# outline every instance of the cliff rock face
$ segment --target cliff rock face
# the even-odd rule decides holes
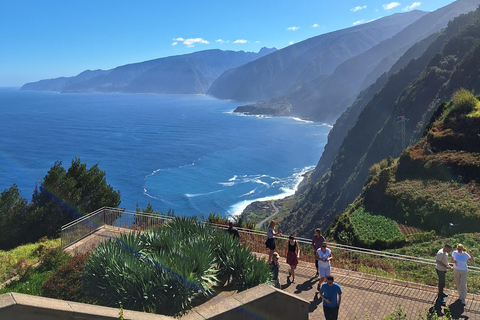
[[[215,79],[228,69],[234,68],[264,56],[277,50],[262,48],[259,53],[238,51],[206,50],[184,55],[163,58],[121,66],[110,70],[85,71],[75,77],[44,80],[37,82],[25,84],[21,89],[25,90],[55,91],[62,92],[105,92],[153,93],[176,94],[200,94],[205,93]]]
[[[383,41],[391,37],[422,16],[427,13],[417,11],[407,13],[392,15],[369,23],[317,36],[289,46],[269,55],[225,73],[214,82],[207,93],[215,97],[223,99],[231,99],[239,101],[257,101],[275,98],[286,94],[299,88],[312,80],[327,77],[343,62],[366,51]]]
[[[464,0],[455,2],[447,6],[425,15],[418,13],[418,18],[410,22],[406,19],[410,23],[397,33],[385,39],[367,50],[356,54],[336,65],[326,60],[316,62],[335,66],[334,72],[317,72],[316,77],[306,78],[295,82],[295,86],[285,87],[277,86],[283,89],[283,93],[277,92],[285,103],[283,108],[277,103],[277,99],[272,101],[263,101],[250,106],[250,113],[261,113],[260,110],[255,110],[256,105],[263,110],[268,110],[267,105],[272,105],[268,114],[294,116],[332,123],[350,106],[354,103],[361,91],[366,89],[376,81],[383,74],[391,69],[397,62],[413,45],[446,27],[448,22],[458,15],[475,10],[480,4],[479,0]],[[220,77],[213,85],[209,92],[213,91],[214,86],[224,78]],[[395,68],[403,67],[409,60],[403,59],[403,65]],[[281,50],[276,53],[277,56],[283,54]],[[242,70],[248,67],[243,65]],[[241,107],[236,111],[241,112]]]
[[[341,235],[350,232],[355,234],[351,227],[350,215],[361,207],[364,211],[377,216],[385,216],[407,226],[427,230],[434,230],[436,234],[446,235],[460,233],[478,232],[478,226],[480,222],[480,101],[470,92],[461,88],[453,94],[452,101],[442,103],[438,108],[427,125],[424,133],[419,142],[403,151],[399,158],[384,160],[371,167],[366,184],[361,194],[349,208],[339,218],[332,229],[332,234],[340,241],[346,238]]]
[[[462,87],[472,91],[480,85],[480,9],[469,14],[463,15],[449,23],[447,28],[436,36],[423,53],[416,59],[411,60],[404,68],[391,75],[386,82],[361,109],[357,120],[343,140],[330,168],[324,175],[314,172],[312,181],[305,189],[305,193],[299,196],[299,200],[293,214],[284,223],[293,228],[299,225],[298,231],[302,234],[310,234],[315,226],[327,227],[339,213],[343,211],[360,193],[367,177],[369,168],[375,163],[390,156],[397,157],[407,146],[417,142],[420,138],[428,121],[440,103],[449,99],[454,91]],[[316,168],[321,171],[326,168]]]

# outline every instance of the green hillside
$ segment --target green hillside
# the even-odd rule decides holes
[[[296,203],[290,213],[285,215],[279,227],[302,236],[310,236],[316,227],[326,229],[358,197],[368,180],[372,166],[389,157],[398,158],[408,146],[413,146],[420,140],[432,117],[439,119],[436,113],[442,102],[450,99],[453,93],[462,88],[472,91],[480,87],[480,9],[455,19],[427,45],[422,54],[391,75],[384,84],[376,84],[372,88],[380,88],[373,93],[369,101],[348,111],[354,124],[350,127],[339,148],[328,169],[319,163],[304,186],[296,195]],[[463,166],[457,175],[463,175],[465,179],[472,173],[471,167]],[[405,174],[414,167],[406,167],[405,171],[400,167],[400,173]],[[390,214],[401,221],[403,214]],[[450,216],[444,226],[448,227],[448,222],[456,224]],[[402,157],[402,165],[406,165],[406,153]],[[445,183],[451,181],[450,177],[441,181]],[[408,211],[410,220],[415,213]],[[460,157],[460,150],[455,150],[456,154]],[[448,141],[449,134],[445,131],[447,137],[443,139]],[[465,144],[475,144],[466,140]],[[476,128],[474,123],[469,128]],[[407,192],[406,199],[411,196]],[[425,210],[431,210],[428,205]],[[431,136],[437,135],[432,131]],[[444,157],[450,156],[445,152]],[[403,205],[410,205],[408,201]]]
[[[471,93],[463,88],[454,93],[450,102],[441,104],[426,127],[425,132],[419,142],[408,148],[396,159],[386,159],[372,166],[365,186],[361,194],[343,214],[337,218],[330,232],[339,241],[358,245],[386,247],[401,244],[404,240],[398,234],[380,230],[391,229],[392,222],[415,227],[421,230],[434,230],[435,234],[445,236],[460,233],[471,233],[479,231],[480,219],[480,101]],[[357,218],[361,213],[364,221],[376,221],[363,229]],[[377,218],[384,217],[385,221]]]

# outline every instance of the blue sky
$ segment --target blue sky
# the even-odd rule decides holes
[[[317,35],[349,27],[393,14],[414,10],[433,11],[454,1],[453,0],[403,1],[353,0],[241,0],[189,0],[138,0],[134,1],[118,0],[0,0],[0,86],[20,86],[27,82],[63,76],[73,76],[87,69],[110,69],[120,65],[210,49],[257,51],[262,47],[275,47],[279,49]]]

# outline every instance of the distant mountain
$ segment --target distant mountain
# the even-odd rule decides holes
[[[260,59],[224,73],[213,83],[207,94],[223,99],[231,99],[239,101],[259,101],[279,97],[297,89],[311,80],[329,76],[342,62],[364,52],[383,41],[391,37],[422,16],[427,13],[417,11],[413,11],[408,13],[392,15],[369,23],[325,34],[314,37],[286,47]]]
[[[450,22],[447,28],[427,41],[429,44],[424,52],[397,72],[392,74],[383,85],[377,84],[372,86],[381,86],[379,91],[364,92],[365,97],[372,95],[366,104],[360,104],[358,110],[348,110],[353,114],[359,113],[355,124],[350,127],[338,150],[329,169],[325,171],[325,167],[318,166],[312,174],[309,183],[302,188],[303,193],[298,195],[298,202],[292,213],[282,221],[282,229],[296,229],[301,234],[311,234],[313,229],[319,226],[325,228],[360,194],[372,165],[388,157],[398,157],[407,146],[416,143],[422,136],[425,127],[441,102],[449,100],[455,90],[462,88],[472,91],[480,87],[480,8],[471,13],[462,15]],[[318,174],[316,170],[324,170],[325,174]]]
[[[55,91],[62,92],[118,92],[141,93],[196,94],[205,93],[213,81],[226,70],[237,67],[276,51],[276,49],[262,48],[258,53],[239,51],[206,50],[184,55],[174,56],[121,66],[108,70],[85,71],[74,77],[45,80],[26,84],[20,89],[25,90]]]
[[[343,62],[328,76],[322,74],[308,82],[298,89],[290,92],[284,92],[283,96],[272,101],[264,101],[244,107],[240,107],[235,111],[253,113],[266,113],[275,115],[294,116],[332,123],[354,102],[361,91],[367,88],[392,67],[405,52],[416,43],[447,26],[448,22],[458,15],[475,10],[480,4],[480,0],[459,0],[449,5],[422,16],[391,37],[381,42],[369,49]],[[222,79],[221,76],[212,86]],[[281,50],[276,53],[281,54]]]

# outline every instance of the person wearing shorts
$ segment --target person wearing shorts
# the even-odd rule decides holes
[[[279,233],[275,232],[275,228],[276,222],[272,220],[269,227],[267,231],[267,239],[265,243],[266,247],[266,248],[270,249],[269,254],[268,262],[272,261],[272,256],[275,250],[276,246],[274,237],[277,235],[281,236],[283,231],[279,230]]]
[[[320,278],[321,280],[323,277],[323,282],[327,282],[327,277],[330,276],[330,272],[331,266],[330,262],[332,258],[332,254],[330,249],[328,248],[327,247],[327,243],[325,242],[324,241],[319,249],[317,249],[316,256],[316,260],[318,260],[319,261],[318,266],[318,270]],[[319,282],[317,286],[318,290],[320,287],[320,279]]]

